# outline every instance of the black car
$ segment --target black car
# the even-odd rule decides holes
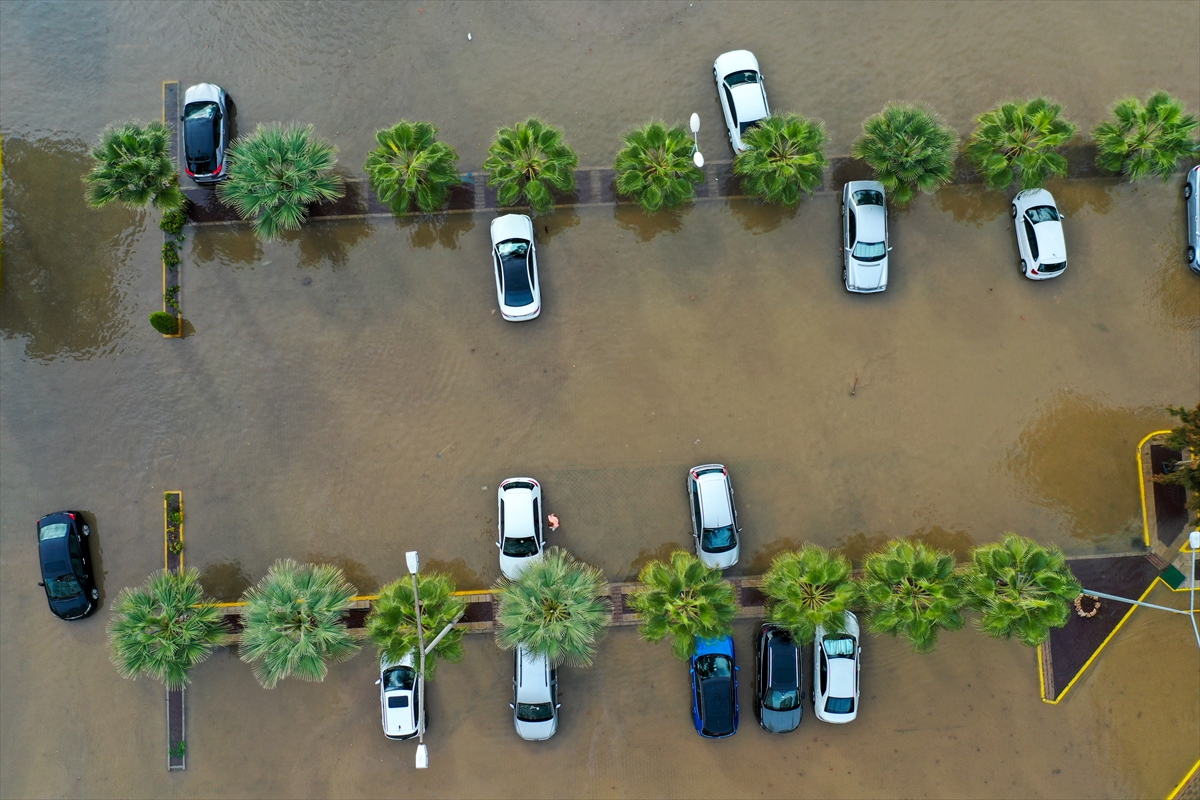
[[[225,157],[229,145],[230,127],[228,117],[226,92],[217,85],[204,83],[190,87],[185,94],[184,113],[182,117],[185,161],[185,171],[198,184],[214,184],[225,178]]]
[[[801,689],[803,679],[799,646],[794,643],[786,631],[770,624],[762,624],[755,637],[756,677],[756,689],[754,701],[754,709],[760,725],[770,733],[783,733],[794,730],[800,724],[802,716]]]
[[[57,616],[66,620],[80,619],[92,613],[99,595],[93,576],[89,544],[90,528],[79,513],[65,511],[46,515],[37,522],[37,536],[40,562],[43,581],[38,584],[45,589],[50,610]]]

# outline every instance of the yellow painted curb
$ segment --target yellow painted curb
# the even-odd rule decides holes
[[[1037,647],[1037,657],[1039,684],[1040,696],[1043,702],[1052,702],[1046,699],[1046,690],[1045,675],[1042,651],[1042,646]]]
[[[1086,671],[1138,607],[1134,604],[1122,618],[1080,669],[1053,701],[1043,697],[1044,702],[1051,704],[1058,704]],[[1144,600],[1154,588],[1157,581],[1152,581],[1148,587],[1138,599],[1139,603]],[[1039,670],[1041,667],[1041,658],[1039,649]]]
[[[1176,786],[1167,797],[1166,800],[1174,800],[1188,782],[1197,772],[1200,767],[1200,760],[1198,760],[1183,778]]]
[[[1144,536],[1144,546],[1150,547],[1151,541],[1148,525],[1148,516],[1146,500],[1144,469],[1142,457],[1142,447],[1152,438],[1159,435],[1172,433],[1170,429],[1151,432],[1139,442],[1137,448],[1138,482],[1140,494]]]
[[[492,590],[486,589],[481,590],[466,590],[454,592],[452,596],[466,596],[486,594],[491,594]],[[236,601],[232,602],[221,602],[212,604],[218,608],[229,608],[244,607],[248,603],[241,601]],[[371,595],[358,595],[353,597],[350,602],[376,602],[379,598],[378,594]],[[182,498],[181,500],[181,509],[182,507]]]

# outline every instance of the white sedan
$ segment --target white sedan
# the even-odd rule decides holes
[[[1043,280],[1056,277],[1064,271],[1067,265],[1065,242],[1061,221],[1063,217],[1059,212],[1052,195],[1043,189],[1021,191],[1015,198],[1011,208],[1020,258],[1020,268],[1024,276],[1032,280]]]
[[[844,185],[841,209],[843,226],[843,277],[846,289],[851,292],[864,293],[882,292],[886,289],[888,274],[888,237],[885,193],[883,185],[876,181],[851,181]]]
[[[540,297],[533,224],[527,215],[509,214],[494,219],[491,224],[491,237],[497,295],[503,319],[510,321],[525,321],[535,319],[540,313]]]
[[[500,551],[499,558],[501,572],[505,578],[516,579],[530,564],[542,559],[545,547],[541,516],[541,491],[538,482],[530,478],[519,477],[503,480],[498,489],[498,538],[496,544]]]
[[[714,63],[714,77],[731,145],[736,154],[749,148],[742,142],[742,135],[748,130],[770,114],[763,77],[755,56],[748,50],[739,50],[721,54]]]
[[[844,629],[841,633],[827,633],[822,626],[817,626],[814,642],[814,659],[813,690],[814,711],[818,719],[832,723],[845,723],[856,719],[860,690],[859,686],[861,650],[857,617],[852,612],[846,611]]]

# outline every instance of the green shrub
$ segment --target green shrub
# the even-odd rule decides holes
[[[159,225],[160,229],[165,233],[178,239],[183,240],[182,232],[186,222],[186,216],[182,209],[172,209],[164,213]]]
[[[164,303],[169,307],[174,308],[177,312],[181,310],[178,299],[180,288],[179,284],[175,284],[167,288],[167,289],[164,295]]]
[[[181,262],[177,246],[174,240],[168,240],[163,244],[162,251],[162,258],[164,265],[168,268],[173,268],[179,265]]]
[[[150,314],[149,318],[151,326],[160,333],[164,335],[176,335],[179,331],[179,326],[178,319],[173,315],[169,313],[161,311],[157,311]]]

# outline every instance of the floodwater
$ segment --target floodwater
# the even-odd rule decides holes
[[[708,66],[718,52],[746,46],[761,59],[773,107],[824,118],[834,154],[846,152],[863,118],[892,98],[929,101],[964,135],[973,116],[1002,98],[1047,91],[1087,130],[1117,97],[1163,88],[1200,108],[1191,47],[1200,35],[1197,4],[642,4],[0,4],[0,127],[4,148],[4,251],[0,346],[0,796],[433,796],[1165,796],[1195,760],[1200,724],[1196,655],[1178,618],[1140,611],[1060,706],[1040,703],[1034,652],[962,631],[920,658],[892,639],[866,639],[861,719],[843,728],[806,719],[795,735],[771,738],[752,723],[748,623],[738,625],[744,730],[727,743],[702,742],[689,727],[686,669],[627,629],[611,632],[593,670],[564,670],[564,726],[549,744],[524,745],[511,730],[506,702],[512,661],[484,637],[469,637],[466,662],[443,670],[431,696],[431,770],[414,773],[411,747],[380,736],[370,654],[334,667],[324,684],[289,684],[267,693],[228,651],[197,668],[188,701],[188,771],[166,774],[161,687],[119,679],[106,660],[103,629],[112,597],[161,565],[162,490],[185,492],[188,565],[201,569],[210,592],[232,600],[279,556],[337,562],[362,592],[401,575],[408,548],[470,589],[498,578],[493,541],[496,482],[520,474],[536,476],[564,526],[551,538],[619,580],[688,539],[684,470],[714,460],[730,465],[745,533],[741,575],[761,572],[775,552],[809,540],[860,556],[890,536],[915,536],[961,553],[1010,529],[1080,554],[1128,551],[1141,534],[1133,449],[1144,433],[1169,425],[1165,404],[1194,405],[1200,395],[1200,281],[1183,266],[1180,182],[1132,187],[1105,179],[1052,184],[1066,215],[1071,268],[1045,285],[1019,279],[1006,198],[971,185],[950,187],[892,216],[892,280],[884,296],[852,298],[840,287],[836,193],[821,193],[787,213],[740,201],[707,202],[650,220],[631,207],[563,209],[538,220],[544,311],[537,322],[512,326],[498,319],[486,252],[491,212],[424,220],[327,221],[266,245],[235,224],[191,229],[182,255],[186,339],[164,342],[144,321],[161,304],[156,215],[85,208],[80,183],[88,145],[110,120],[159,117],[161,80],[220,82],[235,97],[239,130],[270,120],[311,122],[338,146],[347,174],[357,174],[374,130],[404,117],[433,119],[473,171],[496,127],[535,113],[564,126],[584,165],[607,165],[622,130],[651,117],[703,116],[700,144],[709,160],[727,158]],[[31,520],[69,506],[95,518],[105,604],[90,622],[53,621],[37,588]]]

